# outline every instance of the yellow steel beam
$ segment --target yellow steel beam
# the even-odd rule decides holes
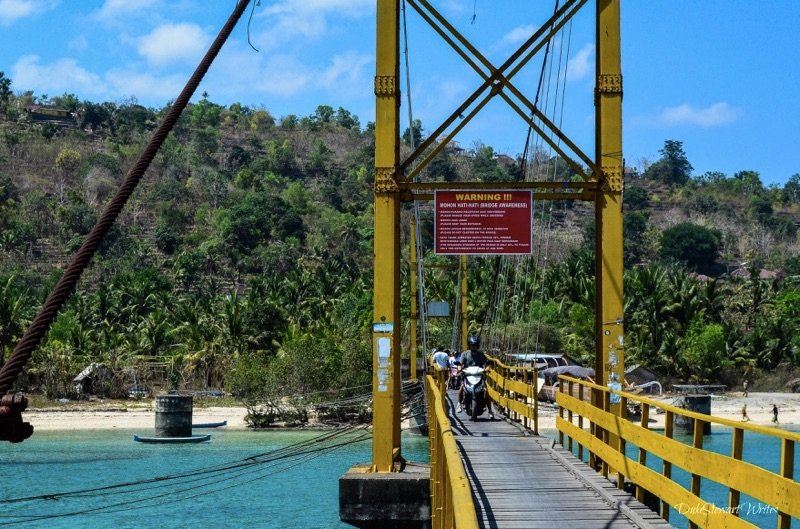
[[[534,190],[533,195],[534,200],[570,200],[595,201],[598,195],[597,190],[599,186],[597,181],[577,182],[541,182],[524,181],[520,182],[398,182],[401,192],[401,198],[402,202],[419,201],[432,201],[435,196],[427,191],[441,190],[506,189],[529,189]],[[540,190],[554,190],[549,192]]]
[[[401,190],[457,190],[488,189],[524,189],[581,190],[590,190],[594,192],[598,190],[600,186],[597,181],[588,181],[584,182],[578,181],[516,181],[512,182],[399,182],[398,184]]]
[[[413,178],[435,155],[445,145],[495,96],[502,93],[503,88],[509,88],[516,94],[521,94],[510,84],[510,80],[578,10],[585,4],[586,0],[569,0],[521,46],[506,61],[496,68],[487,66],[491,73],[487,74],[471,61],[467,60],[484,79],[483,83],[434,131],[416,149],[401,165],[404,172],[420,155],[427,154],[423,162],[415,166],[406,178]],[[463,58],[468,59],[465,53],[434,24],[432,26]],[[456,119],[460,120],[454,129],[441,140],[431,153],[426,153],[433,143],[438,140],[444,132]],[[562,153],[560,146],[554,142],[537,126],[533,124],[538,132],[553,148]],[[415,2],[409,2],[431,24],[432,18],[425,14]],[[568,157],[564,155],[567,162],[578,172],[582,174],[583,170]],[[467,110],[484,92],[488,92],[469,113]],[[529,117],[516,106],[512,106],[523,118],[531,124]],[[434,14],[435,10],[425,0],[416,0],[424,3],[426,8]],[[554,133],[563,140],[569,139],[555,128]],[[586,159],[587,164],[591,166],[591,160]],[[569,145],[578,149],[570,141]],[[448,23],[446,27],[453,28]]]
[[[620,0],[597,0],[597,57],[595,98],[596,114],[596,165],[601,172],[595,205],[596,233],[596,310],[595,321],[596,343],[596,372],[598,384],[604,385],[610,382],[624,382],[623,301],[623,270],[622,181],[623,166],[622,151],[622,83],[620,53]],[[612,412],[621,413],[620,405],[612,405]]]
[[[587,0],[569,0],[550,18],[528,42],[524,45],[500,69],[496,68],[465,38],[426,0],[409,0],[409,3],[417,12],[462,58],[485,81],[495,79],[493,88],[486,100],[499,94],[524,121],[579,174],[586,176],[585,170],[562,149],[561,142],[570,148],[592,172],[593,161],[586,155],[520,91],[511,83],[510,78],[538,51],[539,45],[517,65],[508,76],[503,74],[524,51],[538,40],[546,42],[570,20]],[[412,178],[428,163],[449,140],[451,133],[446,141],[440,142],[407,177]],[[535,116],[559,141],[554,140],[533,120]],[[423,151],[422,147],[410,155],[409,160],[415,160]],[[524,106],[524,111],[503,89],[514,95]],[[459,128],[463,127],[468,120],[464,119]],[[407,161],[400,166],[405,169],[409,162]],[[439,136],[434,133],[430,137],[434,139]],[[474,61],[478,60],[483,68]]]
[[[400,254],[399,217],[400,199],[397,183],[400,138],[399,129],[399,0],[377,0],[376,74],[375,79],[376,112],[375,133],[374,238],[373,334],[373,422],[372,471],[386,473],[395,470],[395,461],[400,458],[400,309]]]

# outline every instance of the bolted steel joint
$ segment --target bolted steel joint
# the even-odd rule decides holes
[[[399,189],[395,175],[396,173],[394,168],[390,167],[375,167],[375,176],[374,189],[375,193],[391,193],[399,191]]]
[[[379,97],[389,97],[398,95],[396,76],[376,76],[374,79],[374,94]]]
[[[602,175],[601,184],[602,188],[612,192],[622,192],[623,188],[623,180],[621,167],[608,167],[604,166],[602,169]]]
[[[622,86],[622,74],[602,74],[597,77],[596,92],[599,94],[622,94],[623,91]]]
[[[22,442],[33,434],[33,428],[31,424],[23,421],[21,414],[27,407],[28,403],[27,398],[21,394],[10,394],[0,397],[0,441],[8,441],[14,443]]]

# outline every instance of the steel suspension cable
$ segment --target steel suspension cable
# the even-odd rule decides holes
[[[540,343],[543,305],[544,301],[544,279],[549,263],[549,247],[552,236],[553,208],[551,200],[548,213],[546,230],[544,240],[544,256],[541,268],[539,287],[539,302],[538,306],[539,312],[537,323],[534,347],[538,348]],[[563,78],[561,80],[560,98],[557,90],[555,100],[560,102],[560,110],[558,120],[558,127],[561,128],[563,121],[566,96],[566,89],[567,73],[569,62],[569,55],[571,48],[571,42],[572,22],[570,21],[567,32],[567,37],[566,52],[564,56]],[[552,180],[555,181],[557,177],[558,165],[557,158],[552,168]],[[528,328],[530,331],[530,321],[533,317],[533,306],[531,306],[531,314],[529,314],[529,324]],[[561,57],[559,57],[559,75],[562,70],[560,66],[562,62]],[[564,203],[564,208],[566,214],[566,206]],[[562,33],[562,45],[563,43],[563,31]],[[563,51],[564,46],[560,47]],[[558,90],[558,81],[556,86]]]
[[[122,183],[119,189],[69,264],[42,308],[26,331],[6,364],[0,370],[0,396],[10,390],[61,308],[73,292],[80,277],[135,189],[171,130],[174,126],[203,78],[249,4],[250,0],[239,0],[234,10],[167,114],[163,122],[156,131],[145,149]]]
[[[540,221],[536,223],[540,236],[536,237],[537,244],[533,255],[521,259],[503,258],[503,269],[513,276],[513,285],[511,300],[503,337],[503,346],[510,354],[514,353],[514,341],[518,342],[515,350],[519,351],[522,346],[530,347],[530,335],[533,306],[531,293],[536,288],[537,278],[540,269],[545,270],[547,265],[552,222],[552,203],[545,204],[542,200],[539,217]],[[540,73],[534,104],[538,108],[543,88],[545,87],[543,116],[550,113],[550,90],[553,85],[553,72],[555,61],[549,60],[551,44],[548,40]],[[529,127],[524,154],[521,164],[524,178],[529,181],[538,180],[537,175],[542,169],[539,158],[542,139],[537,137],[532,154],[529,150],[532,127]],[[561,79],[564,35],[563,29],[560,33],[561,43],[557,78]],[[526,320],[522,316],[523,307],[528,305],[528,324],[522,327],[518,325]],[[557,88],[553,103],[553,116],[558,105],[559,92]],[[553,163],[552,179],[556,179],[558,164]],[[533,350],[538,350],[539,332]],[[533,278],[529,277],[532,263],[534,271]],[[541,326],[541,301],[540,299],[539,323]],[[558,10],[559,2],[557,0],[553,9]],[[547,159],[552,159],[552,147]],[[499,301],[503,307],[506,300]],[[563,119],[563,98],[561,103]],[[524,260],[524,267],[520,266]],[[541,277],[545,274],[542,270]]]
[[[419,204],[415,199],[413,207],[414,211],[416,236],[417,288],[419,323],[423,354],[427,355],[427,306],[425,302],[425,289],[423,260],[424,254],[422,243],[421,220]],[[406,74],[406,87],[409,125],[409,142],[412,152],[416,149],[415,141],[411,84],[410,77],[410,70],[408,40],[406,1],[402,1],[402,10],[404,53],[404,62]],[[414,176],[415,181],[418,181],[418,176]]]

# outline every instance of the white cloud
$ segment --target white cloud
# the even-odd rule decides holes
[[[36,12],[53,6],[53,2],[36,2],[32,0],[0,0],[0,25],[5,26],[10,25],[16,21],[31,15]]]
[[[71,40],[67,43],[68,49],[75,51],[84,51],[88,49],[89,45],[88,40],[85,35],[81,35]]]
[[[343,17],[351,20],[372,15],[375,11],[375,0],[282,0],[271,5],[264,9],[263,13],[259,13],[259,17],[268,17],[274,25],[270,28],[266,29],[255,42],[256,47],[273,47],[285,45],[288,39],[299,36],[311,39],[318,39],[324,37],[329,30],[331,17]]]
[[[533,25],[527,25],[514,28],[503,36],[501,40],[501,44],[506,45],[512,45],[519,46],[532,36],[536,29]]]
[[[46,93],[50,95],[59,95],[65,92],[98,94],[104,91],[104,87],[99,76],[81,67],[74,59],[66,58],[58,60],[49,64],[40,64],[40,57],[36,55],[25,55],[19,59],[13,68],[13,75],[14,85],[22,90],[32,90],[39,93]]]
[[[576,54],[569,60],[567,72],[567,79],[571,81],[576,81],[584,78],[594,72],[595,66],[593,60],[594,60],[595,44],[587,44]]]
[[[268,14],[284,14],[291,13],[295,14],[306,13],[319,13],[332,12],[342,14],[348,16],[357,16],[369,14],[374,12],[375,4],[374,0],[283,0],[274,3],[264,11]]]
[[[330,66],[323,71],[320,77],[320,81],[325,87],[336,89],[360,84],[366,79],[365,72],[365,67],[373,63],[373,58],[368,55],[352,51],[334,56]]]
[[[194,63],[201,57],[206,49],[210,39],[200,27],[194,24],[181,23],[179,24],[167,24],[157,27],[149,34],[138,39],[138,52],[147,59],[150,64],[156,66],[163,66],[173,63]]]
[[[656,119],[657,125],[696,125],[702,127],[711,127],[719,125],[723,125],[735,121],[742,113],[741,109],[730,105],[726,102],[720,102],[711,105],[705,108],[697,108],[687,104],[677,106],[663,109]]]
[[[315,77],[313,72],[309,68],[292,57],[287,55],[277,55],[270,57],[254,87],[258,90],[270,95],[288,96],[297,94],[305,89]]]
[[[4,25],[9,25],[18,19],[23,18],[31,14],[34,10],[33,2],[21,0],[0,0],[0,22]]]
[[[187,81],[185,75],[178,74],[161,77],[155,76],[149,73],[143,73],[131,70],[114,69],[109,71],[104,75],[109,86],[109,93],[116,97],[134,96],[140,98],[146,93],[148,100],[160,100],[164,103],[177,97]]]
[[[149,9],[157,4],[158,0],[106,0],[102,7],[95,13],[96,17],[102,20],[114,20],[128,16],[133,13],[142,12]]]

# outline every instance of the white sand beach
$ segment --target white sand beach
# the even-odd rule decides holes
[[[152,405],[124,407],[118,404],[104,407],[102,403],[93,403],[84,407],[77,405],[26,410],[23,414],[23,419],[34,426],[34,431],[84,429],[154,429],[155,413]],[[227,428],[246,429],[244,418],[247,412],[244,407],[209,407],[207,408],[194,408],[193,413],[193,422],[198,423],[217,422],[227,420]]]
[[[23,414],[24,419],[32,424],[36,430],[103,429],[118,428],[122,429],[153,428],[155,419],[152,401],[127,404],[118,401],[111,404],[100,402],[83,403],[77,402],[43,408],[28,409]],[[785,425],[800,425],[800,393],[779,393],[751,392],[748,397],[743,397],[741,392],[730,392],[712,396],[711,413],[715,416],[738,421],[742,418],[742,407],[746,404],[751,424],[772,425],[772,404],[779,408],[779,423]],[[247,412],[244,407],[194,407],[193,422],[214,422],[228,420],[228,428],[246,429],[244,418]],[[540,407],[539,429],[555,429],[556,407],[542,403]],[[663,423],[663,414],[654,414],[650,425],[656,427]],[[666,395],[652,399],[671,404],[676,395]]]

